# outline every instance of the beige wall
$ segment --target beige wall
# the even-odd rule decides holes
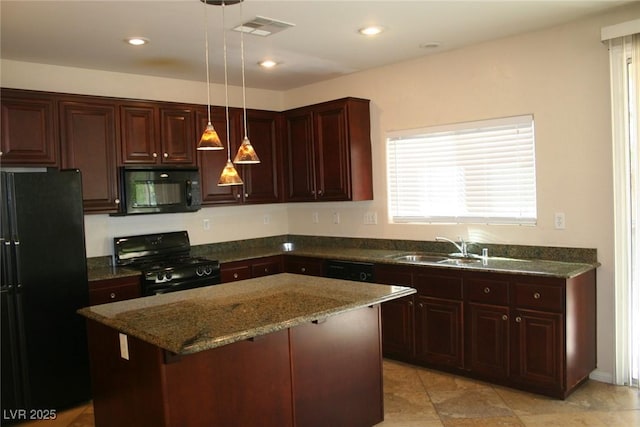
[[[194,244],[224,241],[289,233],[301,234],[430,240],[439,235],[455,238],[459,236],[478,242],[597,248],[602,267],[598,270],[598,368],[593,377],[611,382],[614,362],[613,242],[609,83],[607,49],[600,41],[600,27],[640,17],[640,3],[607,14],[538,32],[503,39],[352,75],[282,93],[249,89],[247,99],[250,107],[279,110],[346,96],[371,98],[375,200],[366,202],[271,205],[205,208],[197,213],[115,218],[104,215],[86,216],[86,228],[88,257],[111,254],[111,237],[150,232],[187,229]],[[529,113],[535,116],[538,202],[538,223],[536,227],[469,225],[395,225],[387,223],[385,164],[385,131]],[[206,103],[206,94],[199,83],[14,62],[1,61],[2,86],[122,97]],[[566,230],[553,229],[554,212],[565,212]],[[378,225],[363,225],[363,215],[370,210],[378,214]],[[239,106],[240,94],[236,87],[232,92],[231,105]],[[221,88],[214,86],[214,104],[221,104]],[[341,224],[333,224],[332,212],[340,212]],[[211,219],[211,230],[202,230],[202,221]],[[312,223],[313,212],[319,213],[319,223]]]

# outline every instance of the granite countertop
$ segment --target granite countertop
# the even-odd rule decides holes
[[[407,265],[420,265],[438,268],[472,270],[488,272],[494,272],[533,275],[563,278],[571,278],[596,268],[599,264],[529,259],[519,259],[500,257],[488,257],[485,261],[481,260],[471,264],[460,264],[418,263],[398,260],[394,257],[413,252],[401,250],[378,249],[311,246],[295,247],[291,250],[284,251],[281,247],[272,247],[241,249],[229,251],[212,251],[201,255],[205,257],[219,260],[220,263],[237,261],[282,254],[328,259],[386,264]],[[448,254],[439,254],[446,257]]]
[[[371,250],[356,248],[312,248],[308,250],[302,249],[289,252],[295,255],[309,256],[314,257],[378,263],[404,265],[420,265],[441,268],[450,268],[481,271],[545,276],[563,278],[571,278],[596,268],[596,264],[564,262],[544,260],[518,259],[498,257],[489,257],[485,260],[481,259],[474,263],[462,264],[419,263],[398,260],[394,258],[412,251]],[[435,254],[447,257],[449,254]]]
[[[84,308],[78,311],[82,315],[176,354],[190,354],[277,331],[359,308],[369,306],[416,293],[413,288],[373,284],[283,273],[275,275],[229,283]]]
[[[283,243],[267,242],[257,246],[241,243],[205,245],[191,249],[193,255],[211,259],[224,263],[277,255],[286,254],[326,259],[402,265],[425,265],[436,268],[453,268],[463,270],[469,270],[554,277],[568,279],[596,268],[600,265],[595,259],[591,262],[567,261],[554,261],[555,256],[550,257],[546,253],[547,259],[537,259],[535,255],[525,251],[529,258],[519,258],[518,254],[505,256],[488,257],[486,262],[478,262],[469,264],[415,263],[394,259],[399,255],[415,252],[435,252],[420,250],[407,250],[407,248],[382,248],[352,247],[337,244],[329,246],[310,243],[300,244],[293,244],[291,250],[285,250]],[[98,265],[89,265],[89,282],[120,277],[139,275],[138,271],[120,267],[107,267],[98,263]]]

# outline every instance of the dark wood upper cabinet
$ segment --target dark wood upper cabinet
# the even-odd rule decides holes
[[[216,184],[227,161],[226,112],[224,108],[213,108],[212,113],[212,123],[225,147],[222,151],[197,151],[197,157],[202,179],[203,205],[250,203],[275,203],[281,201],[281,151],[279,145],[279,123],[280,113],[260,110],[247,110],[247,121],[248,135],[262,163],[247,165],[234,165],[245,185],[220,187]],[[231,148],[230,156],[232,161],[244,137],[243,109],[229,108],[229,141]],[[208,121],[206,107],[196,110],[196,131],[198,140]]]
[[[65,168],[78,168],[82,174],[83,199],[85,212],[117,212],[119,203],[117,168],[117,151],[118,145],[117,124],[118,116],[115,103],[67,100],[60,102],[61,166]]]
[[[168,164],[183,164],[194,165],[196,147],[199,139],[193,139],[194,132],[195,118],[194,107],[160,107],[160,146],[162,155],[161,162]]]
[[[221,150],[209,150],[197,151],[197,164],[200,170],[202,198],[202,205],[214,205],[239,204],[242,199],[242,188],[238,186],[218,186],[218,181],[227,161],[228,156],[227,139],[227,122],[225,109],[217,107],[211,110],[211,122],[225,148]],[[229,109],[229,142],[231,146],[231,156],[232,160],[239,143],[240,133],[240,115],[238,109]],[[208,122],[208,115],[206,107],[196,109],[196,117],[195,142],[196,146]]]
[[[221,187],[217,185],[219,177],[227,162],[227,126],[232,161],[244,136],[244,111],[239,108],[229,108],[229,119],[225,107],[212,107],[212,121],[225,147],[222,151],[196,151],[197,143],[208,122],[207,106],[199,105],[54,93],[2,88],[2,120],[0,161],[6,165],[77,168],[83,172],[85,209],[87,213],[117,213],[119,201],[118,167],[136,165],[178,165],[200,167],[203,205],[251,204],[308,201],[344,201],[373,199],[369,105],[368,99],[346,98],[282,112],[248,109],[247,114],[247,133],[262,163],[253,165],[235,165],[245,185]]]
[[[47,93],[7,89],[3,88],[1,94],[1,120],[0,159],[3,164],[8,165],[42,166],[53,167],[59,166],[58,151],[58,142],[59,136],[56,100],[54,96]]]
[[[282,182],[281,173],[281,151],[279,141],[279,113],[270,111],[247,110],[247,129],[248,136],[261,162],[257,164],[245,165],[236,165],[244,182],[244,190],[243,199],[245,203],[275,203],[280,201],[282,192],[280,187]],[[241,131],[240,138],[245,137]]]
[[[292,110],[284,112],[285,122],[286,158],[285,162],[286,176],[285,201],[326,201],[369,200],[373,199],[371,152],[369,100],[347,98]]]
[[[150,165],[163,164],[195,165],[195,151],[197,142],[194,138],[195,113],[193,107],[167,104],[160,105],[149,103],[129,103],[120,105],[121,125],[121,160],[123,164],[146,164]]]
[[[285,165],[286,169],[286,190],[285,197],[287,201],[312,201],[316,199],[315,178],[313,126],[313,112],[309,109],[298,109],[285,113],[286,155]]]

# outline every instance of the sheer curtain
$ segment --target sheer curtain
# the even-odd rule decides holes
[[[614,192],[615,303],[616,331],[616,362],[614,379],[616,384],[639,385],[640,365],[640,163],[638,155],[640,145],[638,136],[640,87],[640,33],[640,19],[611,27],[602,30],[603,39],[609,42],[612,115]]]

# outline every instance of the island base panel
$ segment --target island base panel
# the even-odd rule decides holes
[[[326,319],[189,355],[173,355],[155,346],[132,337],[127,337],[129,360],[122,359],[119,332],[94,321],[88,320],[89,346],[92,368],[92,381],[96,427],[110,427],[116,425],[135,425],[141,427],[226,427],[254,425],[257,419],[263,427],[309,426],[320,425],[364,427],[373,425],[383,420],[382,370],[379,304],[332,316]]]
[[[365,427],[374,425],[383,421],[382,363],[380,338],[379,315],[380,306],[372,307],[350,312],[291,329],[292,372],[295,401],[295,425],[307,427]]]

